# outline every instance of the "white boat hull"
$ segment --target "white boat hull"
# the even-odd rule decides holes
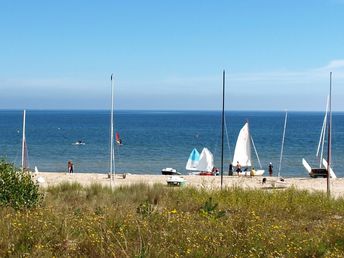
[[[239,172],[239,175],[242,176],[262,176],[264,174],[265,170],[255,170],[252,174],[251,171],[248,170],[248,171]],[[237,172],[233,172],[233,175],[237,175],[238,174]]]
[[[175,186],[183,186],[186,182],[186,181],[183,177],[177,176],[173,176],[169,177],[166,181],[168,185]]]

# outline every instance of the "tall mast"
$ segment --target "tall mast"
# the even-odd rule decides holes
[[[284,127],[282,139],[281,149],[280,156],[279,168],[278,173],[278,177],[280,177],[281,166],[283,154],[284,146],[285,135],[287,122],[287,112],[286,110],[285,116]]]
[[[221,144],[221,190],[223,186],[223,169],[224,151],[224,129],[225,115],[224,111],[225,105],[225,70],[223,70],[223,87],[222,104],[222,127]]]
[[[329,106],[329,96],[328,94],[327,100],[326,109],[324,117],[323,124],[319,140],[316,156],[319,157],[319,153],[320,151],[319,166],[321,168],[322,168],[322,164],[323,154],[325,138],[326,134],[327,118]]]
[[[332,72],[330,72],[330,84],[329,103],[329,111],[328,130],[328,148],[327,173],[327,195],[330,196],[330,177],[331,159],[331,138],[332,120],[332,80]]]
[[[25,155],[25,149],[26,139],[25,135],[26,121],[26,110],[24,110],[23,113],[23,126],[22,143],[22,171],[26,170],[25,169],[26,164],[25,159],[26,158]]]
[[[113,74],[111,74],[111,116],[110,121],[111,119],[110,126],[110,185],[114,178],[115,163],[114,156],[114,81]]]

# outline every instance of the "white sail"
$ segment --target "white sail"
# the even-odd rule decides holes
[[[186,169],[189,170],[193,170],[193,171],[197,170],[198,165],[199,163],[200,155],[196,148],[194,148],[190,154],[190,155],[186,164]]]
[[[202,153],[201,151],[199,162],[196,170],[203,171],[211,172],[213,170],[214,166],[214,160],[213,155],[207,148],[203,148]]]
[[[237,140],[233,159],[234,165],[238,160],[242,167],[243,166],[251,166],[251,151],[250,140],[248,123],[246,123],[240,131]]]

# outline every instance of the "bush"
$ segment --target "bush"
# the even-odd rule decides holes
[[[39,192],[39,188],[37,184],[32,180],[31,175],[27,172],[22,172],[12,164],[2,160],[0,162],[0,206],[9,206],[15,209],[30,208],[38,205],[42,199],[42,195]]]

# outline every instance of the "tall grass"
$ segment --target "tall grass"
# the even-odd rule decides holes
[[[162,185],[149,186],[142,184],[111,189],[97,184],[84,188],[80,184],[64,184],[44,190],[45,199],[39,208],[16,211],[10,208],[0,208],[0,216],[4,219],[0,220],[0,256],[63,257],[177,257],[329,257],[344,257],[344,201],[340,199],[329,199],[323,194],[289,189],[282,191],[245,190],[238,188],[229,188],[222,191],[209,191],[192,188],[169,188]]]

